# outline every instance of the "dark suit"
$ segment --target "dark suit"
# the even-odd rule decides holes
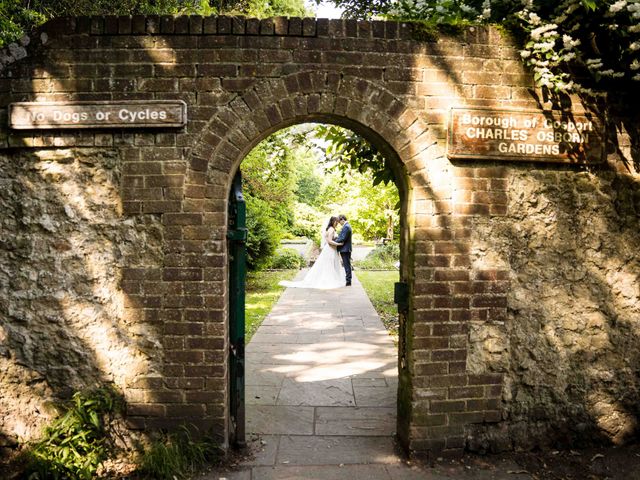
[[[336,248],[341,255],[346,276],[346,283],[351,285],[352,277],[351,259],[352,245],[352,230],[348,222],[345,222],[339,235],[335,242],[343,244]]]

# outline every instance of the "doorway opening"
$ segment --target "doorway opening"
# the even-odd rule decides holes
[[[232,441],[238,443],[250,442],[265,462],[287,462],[288,453],[301,448],[335,453],[337,463],[356,444],[372,459],[393,452],[393,437],[397,429],[398,393],[398,357],[403,355],[403,318],[394,302],[407,303],[397,295],[408,280],[402,273],[402,260],[407,255],[407,187],[398,159],[380,139],[331,124],[298,124],[269,135],[244,157],[234,181],[229,204],[229,242],[234,235],[238,210],[234,200],[241,197],[246,209],[246,239],[245,243],[247,273],[246,300],[230,291],[230,302],[246,301],[242,333],[230,323],[230,409]],[[329,289],[278,287],[280,280],[301,281],[315,264],[330,217],[344,215],[353,232],[352,257],[354,268],[352,285]],[[230,248],[230,274],[237,273],[237,251]],[[237,322],[238,305],[229,304],[230,322]],[[230,278],[230,289],[246,287]]]

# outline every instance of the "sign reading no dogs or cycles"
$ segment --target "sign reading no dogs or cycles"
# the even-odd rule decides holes
[[[530,111],[454,108],[450,112],[447,147],[448,158],[524,161],[537,161],[563,163],[598,163],[603,161],[603,135],[602,130],[595,120],[583,115],[576,115],[553,111]]]
[[[80,102],[24,102],[14,103],[9,106],[9,126],[14,129],[55,129],[120,128],[172,128],[181,127],[186,124],[186,103],[180,100],[163,101],[158,99],[148,101],[128,101]]]

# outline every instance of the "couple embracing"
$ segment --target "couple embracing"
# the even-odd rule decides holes
[[[352,230],[344,214],[337,217],[332,216],[321,233],[321,251],[314,264],[301,281],[281,281],[280,285],[297,288],[332,289],[351,285],[352,277],[351,259],[352,245]],[[338,225],[342,226],[340,233],[336,234]]]

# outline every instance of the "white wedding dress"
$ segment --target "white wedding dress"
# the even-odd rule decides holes
[[[344,287],[346,283],[344,267],[342,267],[339,254],[335,248],[333,238],[336,231],[331,227],[323,232],[321,252],[313,265],[301,281],[282,281],[278,283],[284,287],[301,288],[324,289],[332,289]]]

